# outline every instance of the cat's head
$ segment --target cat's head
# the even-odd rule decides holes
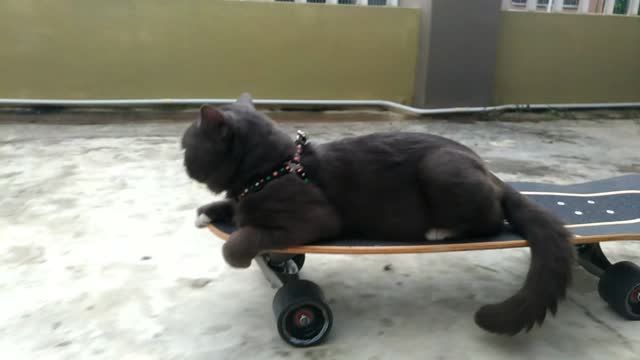
[[[281,148],[290,146],[290,138],[277,129],[274,122],[266,116],[255,109],[252,98],[248,93],[244,93],[234,103],[217,107],[206,105],[201,106],[197,118],[185,131],[182,138],[182,147],[184,151],[184,166],[189,177],[199,182],[207,185],[210,190],[217,193],[229,190],[238,182],[242,183],[252,177],[251,171],[259,171],[264,164],[270,162],[269,156],[273,156],[282,151]]]

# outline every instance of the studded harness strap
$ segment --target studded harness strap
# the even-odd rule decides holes
[[[297,137],[295,141],[296,147],[296,152],[291,159],[284,162],[280,167],[276,168],[269,174],[253,182],[240,193],[238,200],[242,199],[250,193],[254,193],[261,190],[270,182],[276,179],[287,175],[293,173],[300,177],[306,184],[310,181],[301,163],[301,155],[303,154],[304,148],[307,144],[307,138],[305,133],[299,130],[297,132]]]

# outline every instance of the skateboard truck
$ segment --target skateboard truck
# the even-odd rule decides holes
[[[578,263],[587,271],[593,275],[600,277],[613,265],[611,263],[603,252],[599,243],[594,243],[592,244],[587,244],[577,245],[576,247],[578,255]]]
[[[299,278],[299,272],[304,263],[305,255],[301,254],[260,254],[254,259],[264,276],[273,288],[278,288],[273,300],[272,305],[280,337],[287,343],[296,347],[306,347],[318,344],[326,338],[332,326],[333,317],[330,309],[326,302],[321,288],[313,282]]]
[[[267,281],[271,284],[272,288],[281,288],[285,283],[293,278],[297,278],[305,256],[295,255],[297,256],[280,254],[262,254],[257,256],[254,260],[260,269]]]

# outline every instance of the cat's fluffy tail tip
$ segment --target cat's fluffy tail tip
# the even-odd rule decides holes
[[[488,332],[500,335],[514,336],[522,332],[528,333],[536,324],[539,326],[544,322],[548,310],[551,315],[555,316],[558,303],[554,302],[546,307],[533,306],[518,294],[504,302],[497,304],[493,304],[482,306],[475,314],[474,320],[478,326]]]

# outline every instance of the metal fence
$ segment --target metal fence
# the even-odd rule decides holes
[[[398,0],[271,0],[277,2],[284,2],[307,3],[321,4],[340,5],[346,5],[369,6],[381,6],[398,7]]]

